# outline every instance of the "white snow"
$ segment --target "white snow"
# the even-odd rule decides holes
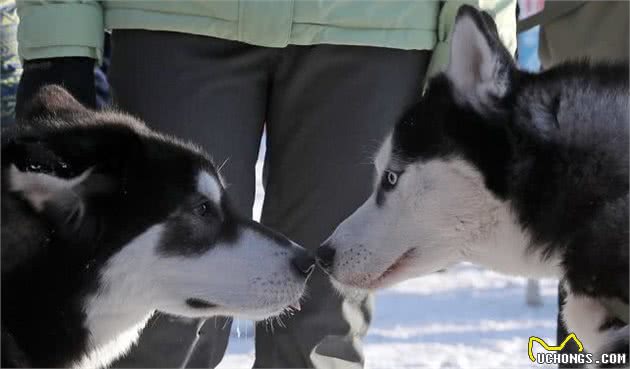
[[[533,307],[526,304],[526,279],[502,275],[471,264],[461,264],[446,271],[404,282],[377,294],[372,324],[364,341],[365,368],[369,369],[414,368],[538,368],[543,366],[529,362],[527,351],[528,338],[534,334],[550,343],[555,342],[557,303],[557,280],[541,280],[540,285],[542,305]],[[251,368],[254,360],[254,346],[252,322],[237,320],[233,322],[232,334],[228,350],[218,369]],[[261,201],[264,195],[260,181],[254,209],[255,218],[259,218]],[[260,174],[262,165],[256,165]]]

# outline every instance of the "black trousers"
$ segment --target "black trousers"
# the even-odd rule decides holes
[[[255,165],[263,128],[267,131],[267,153],[264,166],[265,197],[261,221],[308,248],[315,248],[370,195],[374,174],[372,158],[386,134],[420,95],[430,52],[368,47],[324,45],[265,48],[224,40],[187,34],[138,30],[118,30],[113,33],[110,78],[115,103],[121,108],[145,120],[151,127],[201,144],[222,167],[221,172],[228,184],[228,194],[239,211],[250,217],[255,193]],[[368,327],[371,317],[370,297],[357,301],[346,301],[333,290],[327,278],[318,272],[310,280],[309,297],[300,313],[285,321],[286,327],[275,327],[273,333],[260,324],[256,330],[256,367],[362,367],[363,361],[360,342]],[[227,344],[230,323],[222,319],[209,319],[202,327],[200,336],[192,348],[199,323],[158,314],[143,332],[137,346],[114,366],[124,367],[152,367],[181,366],[189,350],[192,354],[186,365],[192,367],[211,367],[219,364]]]

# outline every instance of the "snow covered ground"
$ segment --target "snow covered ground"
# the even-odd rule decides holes
[[[542,305],[537,307],[528,306],[525,301],[526,279],[501,275],[470,264],[461,264],[446,271],[408,281],[377,294],[373,321],[364,343],[364,351],[367,369],[414,368],[517,368],[542,367],[530,362],[527,353],[528,336],[535,335],[550,343],[555,341],[557,302],[557,280],[541,280]],[[250,368],[254,359],[254,342],[251,322],[236,320],[233,325],[231,338],[227,353],[219,367],[221,369]],[[263,191],[260,181],[254,210],[255,216],[259,216]],[[256,167],[260,174],[261,163]]]

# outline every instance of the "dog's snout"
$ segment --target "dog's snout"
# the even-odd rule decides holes
[[[335,253],[335,249],[331,247],[329,243],[325,243],[317,249],[317,259],[320,266],[325,269],[329,269],[332,265],[334,260]]]
[[[307,252],[301,252],[292,258],[291,263],[294,268],[300,275],[304,277],[308,277],[314,269],[315,265],[315,260],[311,254]]]

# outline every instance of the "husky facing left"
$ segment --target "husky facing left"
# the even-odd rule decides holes
[[[317,253],[321,261],[338,285],[372,289],[381,288],[402,280],[430,273],[462,261],[474,262],[501,272],[524,276],[562,278],[568,294],[562,318],[591,353],[628,351],[627,306],[625,314],[617,313],[611,305],[628,303],[629,282],[628,265],[628,67],[623,65],[589,65],[585,63],[568,63],[540,74],[530,74],[517,70],[507,49],[502,46],[491,18],[468,6],[462,6],[456,20],[451,43],[451,61],[446,71],[432,79],[425,94],[396,127],[376,158],[378,175],[373,194],[358,210],[342,223]]]
[[[50,86],[44,88],[33,102],[23,124],[2,133],[2,366],[74,367],[103,367],[128,350],[149,318],[156,310],[185,317],[236,316],[258,320],[281,314],[298,305],[305,290],[305,282],[313,268],[313,259],[298,245],[252,221],[241,219],[232,212],[220,178],[207,156],[195,146],[153,132],[134,118],[117,112],[97,112],[86,109],[60,87]]]

